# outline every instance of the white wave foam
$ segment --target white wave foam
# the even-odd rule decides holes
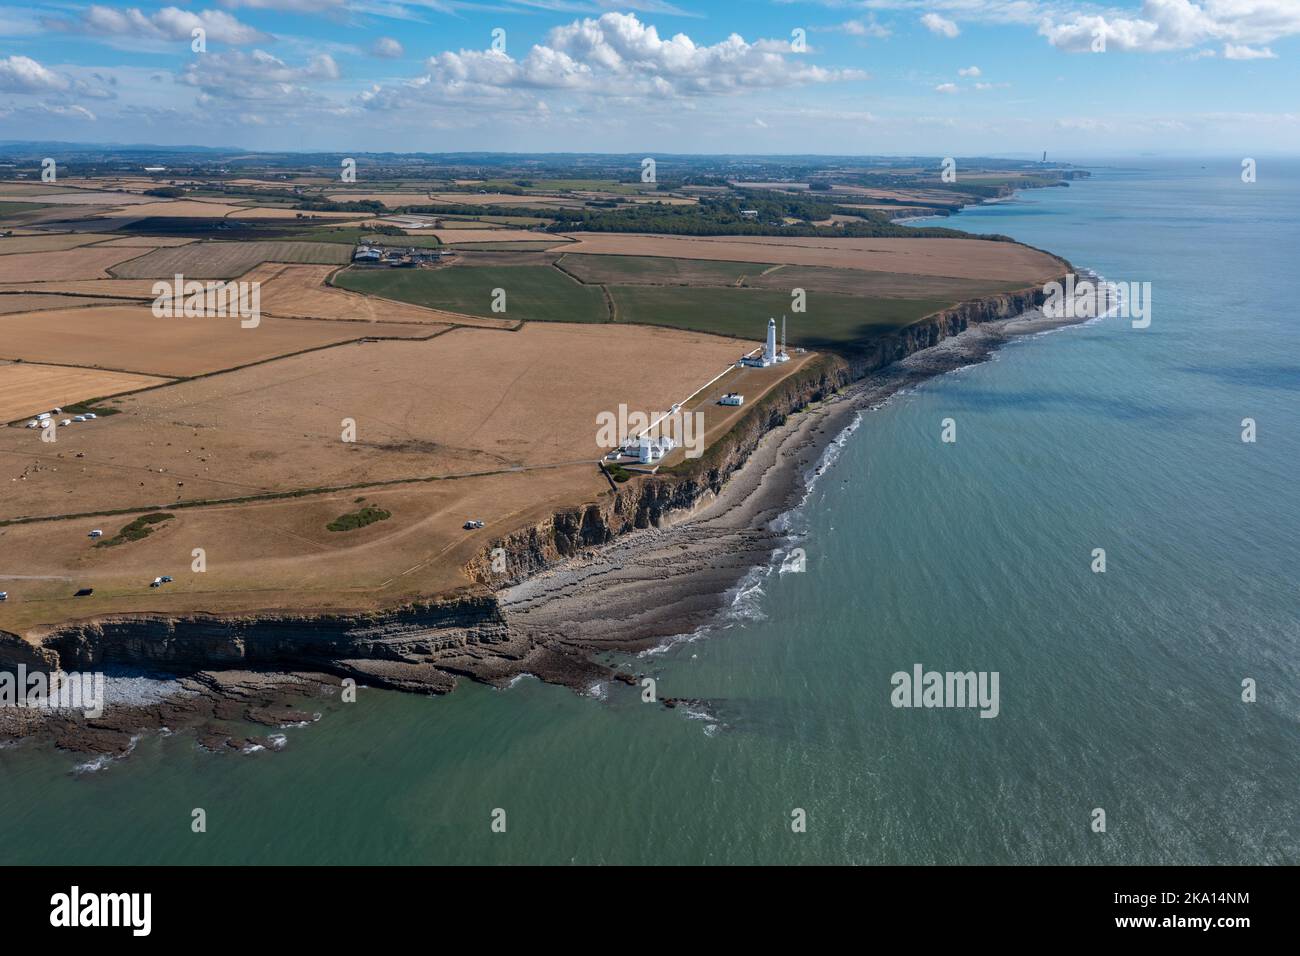
[[[78,774],[94,773],[106,769],[118,760],[124,759],[132,753],[140,739],[140,735],[135,735],[130,738],[126,749],[121,755],[100,755],[73,767],[73,773]]]

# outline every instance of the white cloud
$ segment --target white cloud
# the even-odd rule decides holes
[[[42,104],[42,108],[45,112],[58,117],[89,121],[94,122],[97,118],[95,114],[83,106],[77,105]]]
[[[265,42],[269,36],[222,11],[205,10],[196,13],[170,6],[148,15],[137,8],[120,9],[93,4],[74,19],[48,18],[43,22],[52,29],[95,36],[191,42],[193,28],[200,27],[205,30],[208,40],[238,45]]]
[[[216,101],[257,101],[272,104],[292,105],[320,101],[318,96],[310,87],[308,83],[338,79],[341,73],[329,54],[316,55],[306,65],[294,67],[258,48],[249,53],[238,51],[206,54],[191,61],[177,81],[200,90],[200,104]]]
[[[1107,50],[1139,52],[1164,52],[1189,49],[1208,42],[1222,41],[1226,44],[1261,44],[1300,33],[1300,2],[1293,0],[1144,0],[1138,11],[1113,10],[1096,13],[1045,14],[1038,31],[1053,45],[1070,52],[1085,52],[1091,49],[1094,36],[1104,36]]]
[[[380,37],[374,43],[371,48],[372,54],[378,57],[391,59],[400,58],[404,55],[404,49],[401,43],[395,39],[388,37]]]
[[[949,38],[954,38],[959,35],[960,30],[955,22],[936,13],[931,12],[924,14],[919,20],[931,33]]]
[[[978,66],[971,66],[966,68],[962,68],[958,70],[958,75],[962,77],[979,78],[982,74],[982,72]]]
[[[19,55],[0,58],[0,92],[33,93],[60,92],[69,89],[71,82],[68,78],[48,69],[37,61],[28,57]]]
[[[1229,43],[1224,46],[1223,53],[1224,59],[1234,60],[1276,59],[1277,55],[1268,47],[1256,49],[1246,45],[1236,45]]]
[[[1072,52],[1090,51],[1094,29],[1106,37],[1107,49],[1141,52],[1190,50],[1205,43],[1228,43],[1260,46],[1300,34],[1300,0],[1122,0],[913,0],[818,0],[822,5],[833,8],[856,6],[878,11],[903,11],[923,13],[922,22],[935,33],[949,35],[927,23],[943,21],[956,26],[954,21],[1034,26],[1054,46]]]
[[[956,94],[959,90],[958,86],[953,83],[950,82],[937,85],[934,89],[935,92],[943,94]]]
[[[326,12],[343,8],[350,0],[220,0],[222,6],[233,8],[263,9],[304,13]]]
[[[889,28],[876,22],[874,16],[868,20],[856,19],[846,21],[834,29],[852,36],[882,39],[890,37],[893,33]]]
[[[440,53],[426,60],[426,74],[403,85],[377,88],[361,96],[368,108],[403,108],[413,96],[450,102],[506,104],[521,92],[560,91],[593,98],[624,98],[666,100],[737,93],[866,78],[860,70],[831,70],[811,64],[806,57],[791,56],[787,40],[759,40],[748,42],[735,33],[714,45],[699,45],[683,33],[662,39],[654,26],[642,23],[634,14],[607,13],[596,19],[586,18],[551,29],[542,43],[534,45],[520,60],[498,51],[461,50]],[[512,103],[509,108],[522,108],[523,103]]]

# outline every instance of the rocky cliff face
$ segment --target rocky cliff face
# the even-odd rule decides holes
[[[710,447],[701,459],[618,486],[614,494],[598,503],[555,514],[542,523],[496,540],[464,569],[470,578],[489,587],[518,579],[579,552],[606,543],[628,530],[660,525],[687,514],[720,490],[730,475],[743,465],[763,435],[784,423],[791,414],[888,365],[980,323],[1016,316],[1042,303],[1043,292],[1037,287],[965,302],[916,322],[863,352],[848,356],[826,355],[764,397],[732,431]],[[503,575],[492,570],[492,551],[505,549],[507,573]]]
[[[317,669],[346,676],[362,676],[383,683],[384,662],[408,663],[480,646],[509,644],[509,637],[497,606],[491,595],[471,595],[365,614],[347,615],[266,614],[244,617],[195,614],[191,616],[124,615],[66,624],[53,630],[37,648],[11,634],[0,640],[0,665],[19,664],[84,671],[118,663],[184,672],[206,669]]]
[[[557,648],[542,647],[509,631],[491,589],[608,542],[627,531],[674,522],[708,500],[748,458],[764,435],[792,414],[879,369],[979,323],[1014,316],[1042,302],[1042,289],[1034,288],[972,300],[928,317],[865,350],[851,355],[822,355],[754,404],[748,414],[699,459],[622,485],[598,502],[553,514],[545,521],[494,541],[464,569],[480,586],[459,595],[379,612],[314,615],[270,611],[254,616],[189,615],[185,616],[123,615],[55,627],[35,646],[16,635],[0,632],[0,666],[26,665],[79,671],[114,663],[188,672],[212,669],[314,669],[399,689],[449,690],[458,674],[497,680],[525,662],[532,673],[587,680],[591,665]],[[505,548],[507,574],[494,573],[492,551]]]

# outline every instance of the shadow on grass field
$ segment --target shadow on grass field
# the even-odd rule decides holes
[[[882,334],[891,333],[952,304],[951,299],[903,299],[875,298],[808,292],[806,313],[792,313],[790,293],[746,288],[702,288],[643,286],[617,286],[609,288],[616,304],[620,322],[664,326],[706,332],[760,341],[766,332],[767,319],[786,316],[788,342],[792,346],[845,349],[865,345]]]
[[[334,285],[352,291],[469,315],[539,321],[591,323],[607,321],[609,317],[602,290],[595,286],[585,286],[551,266],[455,266],[436,269],[345,269],[334,277]],[[504,289],[506,312],[492,312],[495,289]]]

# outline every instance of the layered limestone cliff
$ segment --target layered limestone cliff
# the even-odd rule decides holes
[[[1035,287],[965,302],[930,316],[861,351],[849,354],[823,354],[757,401],[737,425],[696,460],[622,484],[596,502],[553,514],[545,521],[493,541],[464,569],[473,584],[455,595],[376,612],[321,615],[270,610],[256,615],[228,616],[199,613],[184,616],[120,615],[65,624],[28,637],[0,632],[0,668],[21,664],[72,671],[119,665],[186,673],[220,669],[315,670],[402,690],[449,691],[458,675],[498,682],[524,670],[572,686],[606,673],[563,640],[516,633],[508,625],[493,590],[572,556],[599,548],[629,531],[673,524],[718,494],[730,476],[746,462],[764,436],[804,408],[894,362],[981,323],[1012,317],[1042,303],[1042,288]]]

